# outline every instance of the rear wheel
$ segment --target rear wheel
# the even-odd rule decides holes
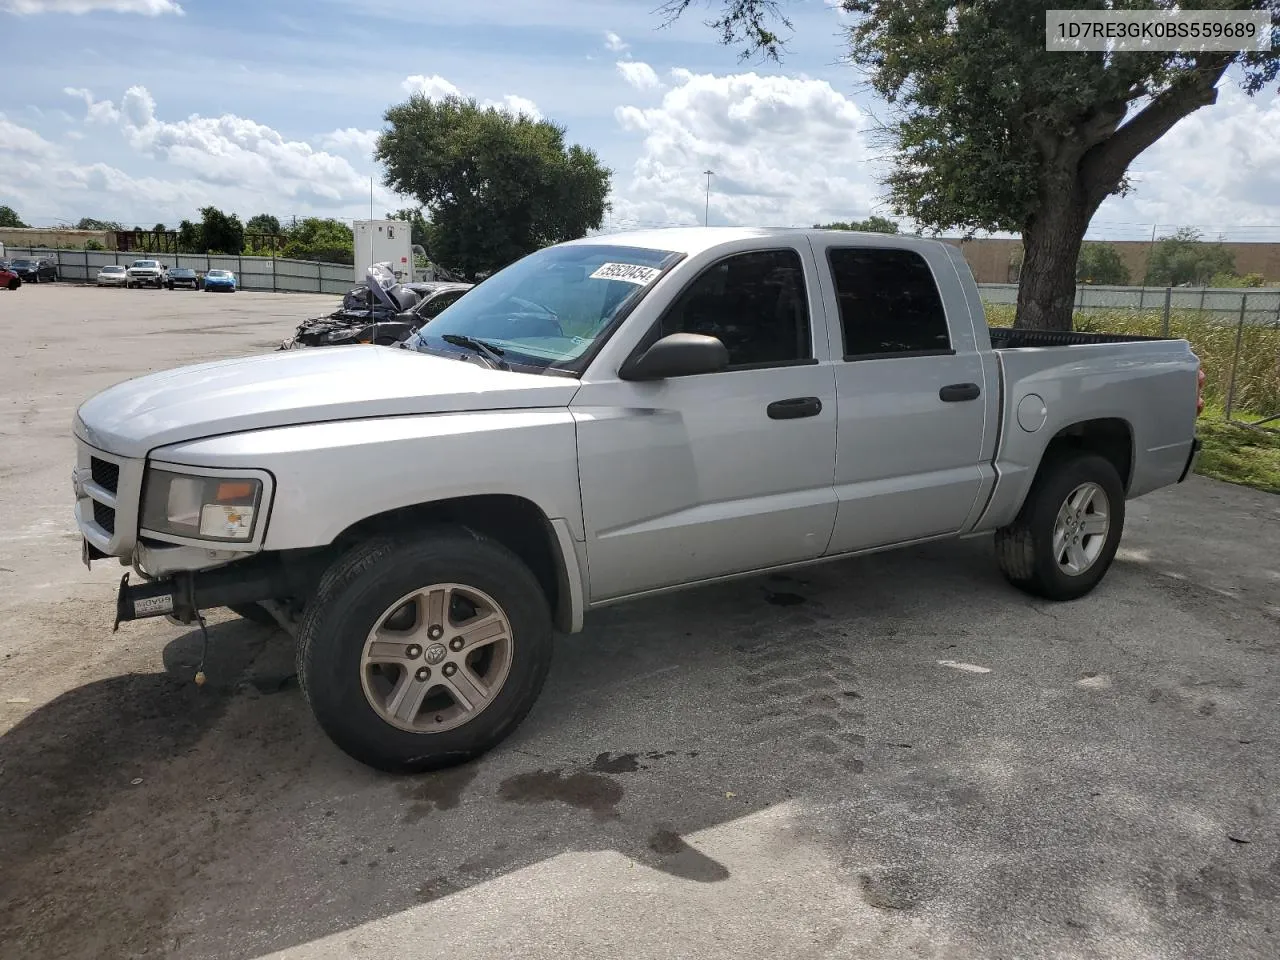
[[[8,282],[7,289],[11,291],[16,291],[19,287],[21,282],[18,278],[14,278]]]
[[[1090,592],[1106,573],[1113,560],[1122,535],[1125,515],[1124,488],[1115,466],[1105,458],[1092,453],[1070,452],[1053,455],[1042,467],[1015,522],[995,533],[996,558],[1007,579],[1021,590],[1052,600],[1071,600]]]

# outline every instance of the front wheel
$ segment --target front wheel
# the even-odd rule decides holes
[[[302,689],[321,727],[340,748],[360,762],[387,772],[413,773],[464,763],[497,745],[515,729],[536,701],[550,666],[553,627],[547,598],[529,568],[503,545],[459,527],[440,527],[410,541],[381,538],[353,548],[329,569],[305,612],[299,632],[298,673]]]
[[[1114,559],[1122,535],[1125,516],[1124,488],[1115,466],[1107,459],[1093,453],[1073,452],[1052,455],[1039,472],[1020,512],[1012,524],[997,531],[995,538],[996,555],[1000,568],[1010,582],[1027,593],[1053,600],[1072,600],[1087,594],[1100,582]]]

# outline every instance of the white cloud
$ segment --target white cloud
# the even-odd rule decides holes
[[[56,152],[55,146],[34,131],[8,120],[4,114],[0,113],[0,156],[8,153],[21,154],[27,157],[50,157]]]
[[[516,95],[506,95],[499,101],[485,101],[483,105],[496,107],[514,115],[522,114],[535,121],[541,120],[543,116],[536,103],[529,99]]]
[[[620,225],[702,222],[706,179],[702,171],[712,168],[711,222],[758,225],[807,225],[832,219],[845,220],[870,214],[879,190],[864,135],[870,120],[855,104],[824,81],[749,73],[721,76],[672,70],[673,84],[657,107],[620,106],[614,113],[623,130],[644,137],[630,184],[620,185],[613,199],[613,219]]]
[[[623,41],[621,37],[616,33],[612,31],[605,32],[605,47],[610,51],[616,53],[621,53],[629,48],[629,44]]]
[[[86,205],[102,217],[141,222],[191,217],[199,207],[210,203],[248,215],[265,210],[279,214],[335,215],[368,209],[369,175],[326,147],[360,149],[376,131],[338,130],[317,138],[319,145],[287,138],[269,126],[230,113],[215,117],[192,115],[180,120],[166,120],[148,88],[134,85],[117,102],[96,99],[90,89],[70,88],[65,92],[86,104],[85,131],[100,140],[112,128],[134,154],[163,163],[165,172],[155,177],[136,177],[107,163],[79,163],[30,130],[0,123],[0,179],[24,206],[42,216],[83,216]],[[375,202],[389,210],[404,203],[379,184],[375,189]],[[48,191],[48,182],[60,184],[57,192]]]
[[[1163,224],[1162,233],[1171,232],[1177,224],[1203,225],[1208,233],[1240,226],[1280,223],[1280,98],[1266,95],[1251,99],[1233,84],[1220,87],[1218,103],[1202,108],[1184,119],[1134,163],[1131,174],[1135,189],[1128,197],[1106,200],[1096,219],[1102,221],[1123,219]]]
[[[452,96],[462,96],[462,92],[457,86],[437,75],[433,75],[429,77],[422,75],[414,75],[406,78],[401,85],[405,92],[411,94],[420,94],[430,100],[437,100]]]
[[[317,138],[317,143],[327,150],[356,153],[363,157],[371,157],[381,131],[374,129],[362,129],[350,127],[332,131]]]
[[[616,65],[619,72],[629,85],[640,90],[656,89],[662,84],[657,74],[649,64],[640,61],[620,60]]]
[[[402,89],[411,94],[420,94],[430,100],[440,100],[450,97],[466,97],[463,91],[451,82],[437,75],[429,76],[415,75],[406,78],[401,85]],[[535,102],[529,99],[515,94],[507,94],[499,100],[487,99],[479,102],[482,107],[499,109],[515,115],[523,114],[534,120],[541,120],[543,115]]]
[[[82,100],[86,106],[86,122],[93,123],[115,123],[119,118],[119,114],[112,102],[108,100],[96,101],[91,91],[85,88],[64,87],[64,94]]]
[[[28,15],[48,13],[78,15],[96,12],[108,12],[154,16],[169,14],[183,15],[184,11],[180,4],[171,0],[0,0],[0,11],[21,15]]]

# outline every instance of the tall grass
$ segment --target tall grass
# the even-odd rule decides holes
[[[1235,365],[1234,410],[1263,417],[1280,414],[1280,330],[1273,325],[1246,324],[1243,329],[1239,358]],[[1171,313],[1169,336],[1187,339],[1200,360],[1206,376],[1205,399],[1207,408],[1224,408],[1231,383],[1237,324],[1233,319],[1190,311]],[[1162,336],[1163,315],[1161,310],[1140,311],[1118,309],[1079,311],[1075,312],[1075,329],[1084,332],[1104,332],[1151,336]],[[986,304],[987,321],[993,326],[1013,326],[1014,306],[1005,304]]]

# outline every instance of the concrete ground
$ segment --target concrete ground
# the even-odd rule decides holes
[[[298,694],[286,635],[215,612],[208,686],[191,683],[200,637],[159,619],[110,628],[118,566],[81,567],[71,515],[69,420],[81,399],[123,377],[180,363],[268,349],[337,298],[80,289],[59,286],[0,293],[0,436],[0,943],[9,957],[563,958],[568,957],[1274,958],[1280,950],[1280,849],[1276,760],[1280,751],[1280,498],[1199,479],[1132,503],[1120,558],[1094,595],[1064,606],[1032,601],[1004,584],[983,541],[930,546],[621,606],[590,616],[585,633],[561,640],[544,696],[516,735],[481,762],[443,774],[394,779],[352,763],[318,732]]]

